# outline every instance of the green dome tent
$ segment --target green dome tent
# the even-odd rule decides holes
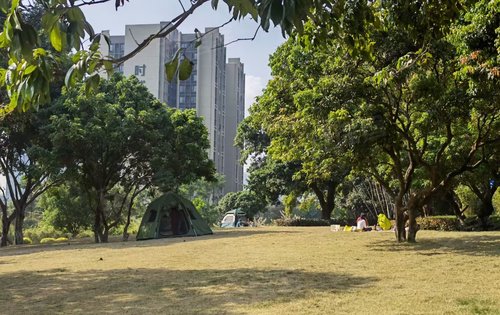
[[[170,237],[187,236],[197,236],[210,234],[214,234],[208,225],[202,218],[192,203],[188,200],[174,193],[170,192],[161,196],[150,203],[142,219],[136,239],[141,240]]]

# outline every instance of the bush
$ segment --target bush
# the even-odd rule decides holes
[[[40,240],[40,244],[44,244],[59,243],[68,242],[68,238],[66,237],[61,237],[55,238],[51,237],[47,237]]]
[[[419,224],[421,229],[426,230],[451,231],[458,231],[462,229],[460,222],[455,216],[431,216],[429,217],[417,218],[417,224]]]
[[[488,222],[486,228],[484,227],[482,222],[481,222],[477,216],[473,216],[465,218],[465,225],[463,229],[467,231],[481,231],[485,230],[492,231],[500,231],[500,216],[497,216],[493,215],[488,218]]]
[[[274,224],[278,226],[329,226],[330,224],[329,220],[310,218],[303,218],[297,217],[299,218],[282,218],[274,220]]]
[[[132,217],[129,226],[127,230],[128,234],[137,234],[139,228],[141,221],[140,223],[141,218],[136,218]],[[125,223],[124,223],[110,229],[109,234],[110,235],[116,236],[120,236],[123,234],[124,226],[125,228]],[[94,235],[92,231],[91,237],[95,236]]]
[[[46,244],[55,243],[56,241],[56,239],[51,237],[46,237],[48,238],[44,238],[40,240],[40,244]]]
[[[94,236],[94,232],[90,230],[85,230],[81,232],[75,237],[78,238],[93,238]]]
[[[26,229],[24,231],[24,236],[31,239],[34,243],[41,243],[41,240],[45,238],[53,238],[64,237],[68,238],[70,234],[66,233],[61,232],[63,231],[58,231],[51,227],[36,227],[38,228],[34,228]]]
[[[28,244],[28,245],[33,243],[31,239],[28,237],[23,237],[23,242],[24,244]]]
[[[492,225],[492,230],[499,231],[500,231],[500,215],[496,215],[494,216],[490,216],[489,221]]]

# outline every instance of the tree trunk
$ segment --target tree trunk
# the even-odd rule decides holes
[[[406,219],[404,214],[404,210],[402,205],[403,195],[404,194],[400,193],[396,196],[395,205],[395,207],[394,212],[395,210],[396,223],[395,232],[396,238],[398,242],[402,242],[406,241],[406,236],[405,223]]]
[[[129,224],[130,226],[132,207],[133,209],[133,203],[135,198],[134,194],[131,198],[128,208],[127,215],[127,219],[124,228],[122,238],[123,241],[128,241],[129,235],[128,230]]]
[[[493,197],[495,193],[498,188],[498,181],[494,181],[491,185],[488,181],[488,184],[484,186],[482,191],[477,184],[473,183],[469,183],[469,187],[480,200],[480,206],[478,210],[477,215],[481,223],[482,229],[487,229],[489,216],[491,216],[495,210],[493,204]],[[497,175],[493,177],[499,177]]]
[[[9,230],[10,230],[10,226],[17,214],[17,213],[16,209],[9,217],[7,210],[7,204],[1,201],[0,200],[0,205],[2,213],[2,233],[0,237],[0,247],[4,247],[11,243],[8,238]]]
[[[462,225],[466,224],[465,223],[465,218],[466,218],[464,214],[461,210],[461,208],[457,201],[457,198],[455,198],[455,193],[452,191],[450,191],[446,193],[446,198],[448,202],[452,208],[455,215]]]
[[[108,227],[104,227],[102,231],[99,234],[100,242],[103,243],[107,243],[108,241],[109,232],[109,228]]]
[[[100,208],[101,214],[101,227],[102,225],[100,236],[99,234],[101,243],[107,243],[108,241],[108,239],[109,231],[112,226],[112,225],[107,223],[104,211],[104,193],[102,194],[101,203],[101,210]]]
[[[127,220],[124,227],[122,237],[122,241],[128,241],[129,237],[128,228],[130,224],[130,212],[127,217]]]
[[[324,192],[315,184],[311,185],[311,187],[317,197],[321,207],[322,211],[321,215],[323,220],[327,220],[330,221],[331,217],[331,212],[332,214],[335,204],[335,192],[337,185],[335,182],[329,182],[327,185],[327,191],[325,196]]]
[[[416,219],[419,213],[419,209],[421,209],[424,203],[425,195],[416,193],[411,195],[408,201],[407,211],[408,227],[407,238],[407,242],[412,243],[416,243],[416,235],[419,229],[417,224]]]
[[[22,245],[24,236],[23,235],[23,225],[25,216],[24,209],[21,209],[15,219],[15,244],[18,245]]]
[[[293,211],[297,204],[297,196],[295,192],[292,192],[285,196],[284,201],[284,212],[286,217],[291,217]]]
[[[323,208],[322,211],[322,219],[325,220],[330,221],[331,217],[331,213],[333,212],[333,207],[326,207],[328,208]]]
[[[99,229],[101,228],[100,225],[100,213],[97,211],[99,211],[96,207],[95,216],[93,231],[94,229],[94,235],[95,243],[99,243],[100,238],[99,237]]]
[[[492,196],[488,197],[488,196],[482,200],[481,201],[480,209],[478,217],[479,217],[481,223],[482,229],[486,230],[488,226],[488,220],[490,216],[494,211],[493,203],[492,200]]]
[[[416,236],[418,229],[418,227],[416,221],[417,211],[416,207],[412,205],[412,206],[408,208],[408,230],[407,241],[410,243],[415,243],[416,241]]]
[[[104,193],[101,189],[97,194],[97,198],[98,198],[95,212],[94,229],[94,233],[95,241],[96,243],[103,242],[107,242],[107,239],[106,224],[104,221]]]
[[[4,247],[8,245],[8,234],[10,226],[10,222],[5,214],[2,214],[2,232],[0,240],[0,247]]]

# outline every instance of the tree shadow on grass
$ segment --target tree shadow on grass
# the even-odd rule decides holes
[[[345,291],[356,291],[378,280],[377,278],[355,276],[347,274],[305,272],[300,270],[255,270],[243,269],[210,270],[123,269],[106,271],[96,270],[84,272],[71,272],[65,269],[54,269],[40,272],[24,271],[0,275],[0,305],[6,314],[22,313],[51,314],[93,314],[98,313],[119,314],[238,314],[231,309],[242,307],[256,307],[288,302],[311,297],[320,293],[329,293],[333,294]]]
[[[0,248],[0,257],[5,256],[13,256],[30,254],[39,252],[82,249],[95,248],[111,248],[116,249],[132,247],[149,247],[166,246],[181,242],[188,242],[209,239],[232,238],[247,237],[262,234],[280,234],[301,233],[298,231],[272,231],[247,228],[224,231],[215,231],[214,234],[196,237],[189,236],[187,237],[179,237],[155,239],[138,241],[135,240],[135,236],[126,242],[121,241],[121,237],[110,237],[110,243],[98,243],[93,242],[93,238],[70,240],[69,242],[50,244],[22,245]]]
[[[377,251],[415,251],[419,254],[427,256],[431,256],[445,254],[450,252],[455,253],[474,256],[500,256],[500,235],[483,235],[470,235],[457,237],[457,236],[426,238],[417,240],[417,243],[412,244],[381,241],[371,245],[370,248]]]

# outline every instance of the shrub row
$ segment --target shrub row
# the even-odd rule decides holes
[[[457,231],[462,229],[460,222],[455,216],[433,216],[427,217],[417,218],[417,224],[419,224],[421,229],[426,230],[450,231]]]
[[[465,221],[465,225],[462,225],[458,219],[454,216],[433,216],[429,217],[417,218],[417,223],[420,224],[420,228],[426,230],[451,231],[476,231],[484,229],[477,217],[468,217]],[[488,223],[487,230],[500,230],[500,217],[496,216],[491,216]]]
[[[32,242],[30,243],[41,243],[41,240],[47,238],[59,238],[63,237],[68,238],[70,237],[70,234],[65,233],[58,231],[53,228],[49,227],[50,228],[33,228],[25,229],[24,232],[24,236]],[[27,244],[26,240],[23,242]]]
[[[282,218],[274,220],[274,224],[278,226],[329,226],[330,222],[327,220],[322,219],[300,218]]]
[[[48,237],[50,238],[42,238],[44,239],[40,240],[40,244],[47,244],[54,243],[67,242],[68,240],[68,238],[64,237],[54,238]]]

